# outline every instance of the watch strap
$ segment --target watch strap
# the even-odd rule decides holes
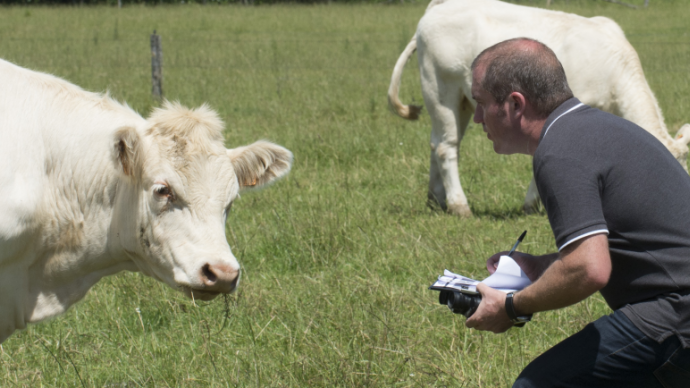
[[[515,292],[509,292],[506,296],[505,305],[505,309],[508,316],[510,320],[515,326],[522,327],[526,323],[530,321],[533,315],[531,314],[524,316],[518,316],[515,310],[513,300]]]

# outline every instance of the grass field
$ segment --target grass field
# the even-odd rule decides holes
[[[497,156],[481,131],[471,127],[461,149],[461,175],[475,218],[458,219],[426,207],[430,122],[426,113],[419,122],[406,122],[387,111],[386,93],[394,62],[413,34],[427,3],[404,5],[342,5],[256,7],[188,5],[169,7],[0,8],[0,57],[23,66],[59,75],[89,90],[107,91],[145,115],[157,104],[151,98],[149,35],[154,29],[163,37],[165,97],[193,106],[209,102],[226,121],[228,147],[266,138],[290,148],[296,156],[291,175],[268,190],[246,194],[235,204],[227,226],[228,241],[244,268],[239,292],[209,303],[194,303],[166,286],[139,274],[125,273],[102,280],[86,298],[64,315],[19,332],[4,343],[0,352],[0,387],[507,387],[531,359],[609,310],[598,295],[569,308],[536,315],[533,323],[499,336],[464,329],[464,318],[450,313],[427,287],[444,268],[481,278],[486,257],[509,248],[522,230],[529,230],[521,249],[537,255],[556,249],[545,214],[524,216],[520,209],[532,170],[527,156]],[[672,132],[690,119],[690,7],[681,2],[651,0],[649,9],[634,10],[601,1],[555,1],[551,7],[588,16],[605,15],[618,21],[637,50]],[[406,102],[422,102],[415,59],[405,69],[401,98]]]

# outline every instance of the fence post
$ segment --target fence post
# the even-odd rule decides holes
[[[152,92],[154,99],[161,100],[163,95],[162,86],[162,54],[161,41],[160,36],[156,34],[156,30],[155,29],[151,37],[151,45],[152,67]]]

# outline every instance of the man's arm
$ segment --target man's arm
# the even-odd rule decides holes
[[[607,284],[610,277],[612,266],[608,246],[608,239],[606,234],[598,234],[576,242],[561,251],[561,258],[553,263],[544,273],[539,280],[520,292],[516,293],[513,302],[517,313],[522,315],[565,307],[581,301],[601,289]]]
[[[554,261],[533,284],[521,291],[516,293],[513,300],[515,309],[518,315],[522,315],[565,307],[581,301],[602,288],[607,284],[611,273],[611,262],[608,247],[608,240],[605,233],[588,237],[574,243],[564,249],[560,254],[560,258]],[[493,289],[480,283],[477,288],[482,295],[482,302],[476,312],[466,322],[467,327],[499,333],[508,330],[512,325],[505,311],[505,293]]]

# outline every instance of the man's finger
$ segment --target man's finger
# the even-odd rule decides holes
[[[486,291],[486,290],[490,288],[489,286],[485,285],[486,284],[480,282],[480,283],[477,284],[476,288],[479,293],[483,295]]]
[[[470,329],[473,329],[482,330],[478,327],[480,327],[480,321],[476,319],[470,318],[468,318],[465,322],[465,326]]]

